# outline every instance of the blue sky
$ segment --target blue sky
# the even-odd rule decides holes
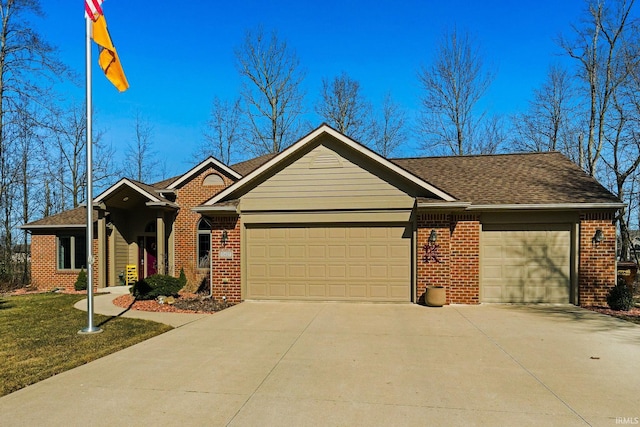
[[[534,89],[540,86],[551,63],[569,63],[555,42],[559,34],[571,34],[570,25],[578,22],[585,7],[583,0],[543,0],[522,2],[501,0],[398,1],[328,0],[323,2],[289,1],[165,1],[106,0],[103,5],[109,28],[130,84],[128,92],[120,93],[105,79],[94,60],[93,97],[95,111],[94,128],[106,130],[104,138],[122,155],[133,138],[133,114],[139,110],[153,127],[153,140],[157,157],[167,163],[169,175],[183,173],[193,164],[192,156],[200,142],[213,98],[232,99],[238,95],[240,84],[235,66],[234,49],[242,42],[245,31],[261,25],[267,30],[275,29],[296,51],[307,74],[305,81],[310,122],[319,125],[321,120],[312,113],[323,77],[331,78],[343,71],[360,82],[364,96],[377,105],[387,91],[411,114],[419,105],[419,90],[416,74],[421,65],[428,65],[441,34],[454,26],[469,31],[482,48],[484,58],[497,72],[496,78],[483,102],[490,112],[509,115],[525,109]],[[84,25],[82,1],[56,0],[42,3],[47,16],[35,25],[45,39],[59,48],[62,60],[82,77],[84,72]],[[60,88],[68,98],[83,102],[84,83],[78,87],[67,84]],[[423,155],[410,145],[400,155]]]

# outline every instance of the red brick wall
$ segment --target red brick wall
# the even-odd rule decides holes
[[[579,277],[579,302],[580,306],[599,305],[606,305],[606,297],[609,289],[615,285],[616,275],[616,228],[612,213],[589,213],[581,215],[580,232]],[[598,244],[592,240],[597,229],[602,229],[604,236],[604,240]]]
[[[419,214],[417,222],[417,245],[418,251],[417,282],[419,302],[423,302],[423,295],[428,285],[438,285],[447,287],[447,303],[479,304],[479,253],[480,225],[479,218],[475,215],[458,216],[447,214]],[[437,236],[436,247],[432,249],[432,256],[428,256],[425,250],[431,230],[436,230]]]
[[[442,286],[449,288],[450,284],[450,264],[449,260],[450,248],[450,235],[449,230],[450,222],[448,214],[419,214],[417,221],[417,250],[418,254],[417,271],[417,293],[419,302],[424,302],[424,295],[427,286]],[[427,250],[428,240],[432,230],[435,230],[437,234],[437,242]],[[447,300],[449,303],[450,290],[447,289]]]
[[[180,269],[183,268],[188,282],[186,289],[194,292],[203,280],[208,277],[208,268],[204,269],[197,268],[197,228],[201,215],[192,211],[193,207],[201,205],[226,187],[224,186],[203,186],[202,182],[206,176],[212,173],[218,173],[213,167],[209,167],[198,175],[194,177],[177,190],[176,202],[180,207],[174,225],[174,251],[175,267],[174,271],[176,278],[180,273]],[[230,185],[233,181],[221,174],[226,186]]]
[[[480,230],[481,230],[479,218],[475,215],[453,215],[451,222],[451,265],[450,269],[451,277],[451,289],[450,302],[454,303],[469,304],[479,304],[480,259],[479,255],[480,251]]]
[[[242,301],[241,290],[241,266],[240,251],[241,247],[240,236],[241,221],[238,216],[220,216],[212,219],[212,244],[213,284],[213,295],[216,300],[222,300],[225,296],[228,302],[238,303]],[[220,250],[232,251],[232,259],[220,256]],[[228,240],[224,248],[221,243],[221,238],[223,231],[227,232]]]
[[[60,288],[69,291],[74,290],[74,286],[80,270],[57,270],[57,240],[55,235],[49,234],[39,234],[33,233],[31,237],[31,286],[43,291],[48,291],[56,288]],[[93,273],[93,277],[94,291],[98,286],[98,267],[97,244],[97,238],[94,238],[93,243],[94,258]]]

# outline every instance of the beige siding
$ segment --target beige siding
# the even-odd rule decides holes
[[[505,302],[516,303],[520,302],[561,303],[570,303],[571,255],[571,224],[492,225],[484,224],[481,239],[481,294],[483,302]]]
[[[377,301],[409,301],[411,285],[411,229],[404,225],[390,226],[386,225],[376,226],[308,226],[293,227],[251,226],[246,227],[246,299],[336,300]]]
[[[128,245],[126,241],[122,235],[117,231],[119,230],[114,229],[115,259],[115,268],[116,280],[118,280],[118,276],[120,273],[125,271],[126,265],[135,262],[129,262],[129,250]]]
[[[414,198],[370,172],[323,145],[320,145],[281,171],[272,176],[242,197],[241,210],[246,211],[256,210],[339,209],[411,208],[414,202]]]

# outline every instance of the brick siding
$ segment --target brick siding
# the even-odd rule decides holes
[[[80,270],[59,270],[57,267],[57,240],[56,235],[50,234],[39,234],[34,232],[31,237],[31,286],[42,291],[49,291],[57,288],[72,292]],[[93,238],[93,245],[94,260],[93,269],[93,277],[94,291],[98,286],[98,269],[97,238]]]
[[[612,213],[589,213],[581,215],[580,230],[579,285],[579,305],[583,306],[598,305],[606,305],[606,297],[611,287],[615,286],[616,274],[616,228]],[[594,241],[593,237],[598,229],[603,230],[604,240],[598,243]]]
[[[417,245],[418,251],[417,282],[419,302],[424,302],[423,295],[427,286],[444,286],[447,290],[447,303],[479,304],[479,251],[480,223],[477,215],[468,215],[460,216],[448,214],[419,214],[417,221]],[[426,250],[428,239],[433,229],[437,234],[436,244]]]
[[[240,253],[241,249],[240,234],[241,221],[237,215],[231,216],[218,216],[212,219],[212,233],[213,295],[216,300],[222,300],[225,296],[228,302],[238,303],[242,301],[241,288],[241,264]],[[227,232],[228,241],[224,246],[220,243],[223,231]],[[220,250],[229,251],[232,253],[232,258],[220,256]]]
[[[176,192],[176,202],[180,207],[174,223],[174,252],[175,266],[174,273],[176,277],[180,274],[180,269],[183,268],[188,282],[186,289],[194,292],[202,282],[208,279],[208,268],[203,269],[198,267],[197,238],[198,224],[202,216],[191,208],[201,205],[234,181],[216,171],[214,167],[209,167],[180,187]],[[203,186],[202,183],[205,177],[214,172],[222,176],[226,185],[214,186]]]

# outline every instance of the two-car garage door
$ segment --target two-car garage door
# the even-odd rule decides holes
[[[303,224],[298,226],[264,225],[247,225],[245,238],[246,246],[246,298],[252,299],[335,300],[368,301],[410,301],[411,285],[411,228],[405,224],[363,225],[348,225],[316,226]]]
[[[484,224],[481,239],[481,301],[486,302],[532,303],[538,302],[551,303],[570,303],[571,235],[571,226],[567,224],[497,225]]]
[[[410,301],[412,276],[411,228],[404,224],[308,225],[302,224],[297,226],[247,224],[245,236],[245,261],[246,299],[386,301]],[[496,224],[482,224],[480,262],[481,269],[480,290],[482,302],[530,302],[570,303],[571,251],[571,226],[567,224],[511,225]]]

